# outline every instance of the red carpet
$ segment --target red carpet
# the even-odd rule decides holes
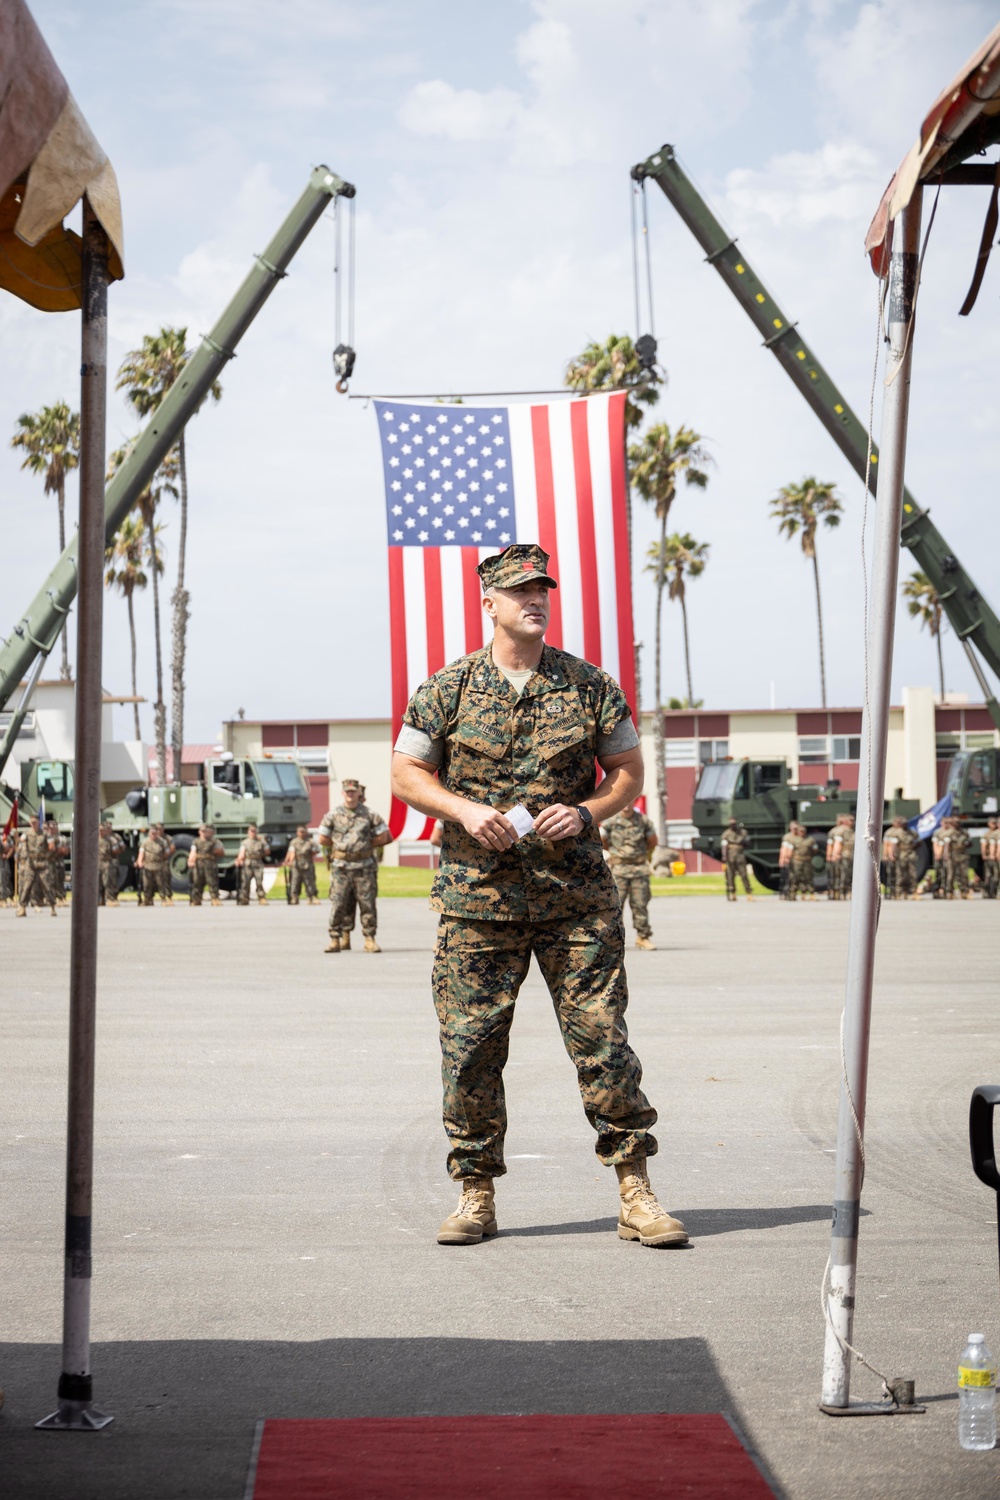
[[[265,1421],[251,1500],[460,1500],[611,1500],[618,1496],[651,1500],[689,1496],[704,1500],[773,1500],[773,1494],[725,1419],[718,1415],[643,1414],[620,1416],[555,1415]]]

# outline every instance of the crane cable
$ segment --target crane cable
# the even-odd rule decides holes
[[[645,178],[637,182],[633,179],[630,202],[631,212],[631,237],[635,339],[635,349],[642,369],[651,375],[655,373],[657,347],[655,335],[651,251]],[[642,333],[642,279],[640,268],[639,236],[640,230],[637,217],[636,200],[640,194],[642,203],[641,220],[641,233],[644,243],[645,283],[645,301],[648,318],[648,333]]]

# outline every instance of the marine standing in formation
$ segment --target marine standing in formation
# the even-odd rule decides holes
[[[113,830],[109,824],[102,822],[99,828],[98,863],[99,881],[99,904],[117,908],[120,876],[119,856],[125,847],[124,841]]]
[[[909,827],[906,818],[897,815],[893,821],[883,840],[882,856],[886,864],[886,896],[890,899],[917,899],[917,859],[916,850],[918,838]]]
[[[355,906],[359,907],[365,952],[381,952],[376,940],[377,924],[377,878],[378,866],[375,850],[392,842],[392,836],[383,818],[366,807],[362,800],[362,787],[356,779],[348,778],[342,782],[342,806],[327,813],[320,823],[319,843],[330,851],[330,908],[328,953],[347,951],[350,947],[350,932],[353,927]]]
[[[291,840],[284,860],[287,881],[290,877],[289,900],[292,905],[299,904],[301,888],[305,886],[308,904],[317,904],[318,899],[315,869],[315,860],[320,851],[304,824],[297,827],[295,839]]]
[[[34,899],[40,904],[49,904],[53,918],[56,914],[56,899],[51,876],[51,859],[54,843],[49,834],[40,828],[38,816],[32,816],[29,821],[29,829],[21,835],[19,852],[22,856],[18,873],[18,901],[16,917],[25,917],[29,903]]]
[[[50,844],[50,863],[49,876],[52,893],[57,904],[67,905],[66,860],[69,855],[69,845],[66,839],[60,832],[55,819],[46,819],[44,830]]]
[[[212,825],[201,825],[198,837],[191,846],[188,857],[188,868],[192,871],[190,904],[200,907],[206,885],[212,906],[221,906],[218,863],[224,855],[224,847],[217,837]]]
[[[830,862],[830,874],[829,893],[832,900],[849,900],[852,894],[855,839],[855,817],[849,814],[841,814],[830,832],[828,843],[828,858]]]
[[[136,865],[142,876],[142,904],[150,908],[154,903],[154,896],[158,894],[162,904],[172,904],[173,898],[170,876],[169,861],[176,850],[172,840],[166,836],[164,824],[152,824],[144,841],[140,845]]]
[[[649,861],[657,841],[652,821],[636,808],[624,809],[601,825],[601,841],[608,854],[608,859],[623,914],[627,901],[631,908],[637,948],[655,951],[648,911],[651,891]]]
[[[980,837],[980,850],[983,867],[983,899],[997,899],[1000,869],[998,863],[998,841],[1000,841],[1000,821],[995,816],[988,819],[986,832]]]
[[[256,824],[251,823],[237,853],[235,864],[239,871],[239,885],[238,904],[246,906],[250,903],[251,886],[255,885],[259,904],[268,905],[263,883],[263,864],[271,860],[270,847],[266,839],[259,835]]]
[[[0,906],[10,906],[14,899],[14,859],[16,844],[16,830],[12,828],[8,835],[0,828]]]
[[[815,845],[802,823],[792,821],[783,838],[779,853],[779,871],[783,871],[782,898],[793,901],[801,894],[802,899],[815,900],[814,867]]]
[[[567,1050],[576,1066],[585,1112],[597,1135],[597,1158],[617,1171],[620,1190],[619,1237],[658,1247],[686,1243],[686,1229],[659,1206],[649,1182],[645,1161],[658,1149],[651,1131],[657,1117],[641,1089],[641,1064],[627,1041],[623,919],[614,883],[603,857],[597,824],[635,802],[642,789],[643,761],[630,709],[618,684],[605,672],[543,642],[549,616],[548,556],[537,546],[516,544],[478,564],[485,611],[495,630],[492,643],[440,670],[420,687],[408,703],[393,760],[394,794],[425,815],[444,820],[442,855],[430,902],[440,915],[432,982],[440,1030],[449,1174],[463,1186],[458,1206],[437,1232],[440,1244],[475,1244],[497,1231],[493,1180],[506,1171],[503,1149],[507,1120],[502,1076],[515,1002],[533,953],[551,994]],[[606,777],[596,786],[595,757]]]
[[[750,836],[743,824],[734,817],[729,817],[726,830],[723,832],[721,842],[724,866],[727,900],[735,902],[737,898],[736,891],[736,882],[737,876],[741,877],[748,901],[753,899],[750,880],[747,868],[746,850],[751,842]]]

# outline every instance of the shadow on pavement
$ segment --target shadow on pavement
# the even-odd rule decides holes
[[[831,1220],[831,1206],[820,1204],[765,1208],[731,1209],[669,1209],[682,1220],[693,1239],[743,1231],[768,1229],[797,1224]],[[502,1228],[497,1238],[530,1237],[555,1235],[613,1233],[617,1222],[613,1216],[596,1219],[558,1224]],[[868,1216],[869,1211],[861,1208],[861,1216]]]
[[[94,1347],[95,1399],[116,1421],[96,1435],[36,1432],[32,1423],[52,1408],[59,1361],[57,1345],[0,1344],[0,1362],[7,1399],[0,1421],[5,1500],[242,1500],[256,1419],[260,1417],[338,1417],[554,1413],[719,1412],[744,1431],[738,1408],[704,1340],[520,1342],[470,1339],[332,1339],[308,1343],[192,1340],[103,1344]]]

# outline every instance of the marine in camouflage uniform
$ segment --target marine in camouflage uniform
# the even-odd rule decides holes
[[[883,843],[883,853],[887,866],[886,894],[893,899],[913,899],[916,893],[917,877],[917,835],[910,830],[904,817],[899,816],[894,819]]]
[[[309,835],[306,827],[302,825],[297,830],[295,839],[290,841],[284,862],[287,870],[286,879],[290,878],[290,904],[299,904],[301,890],[304,884],[309,905],[316,904],[318,899],[315,869],[315,859],[319,852],[319,847]]]
[[[98,899],[100,905],[117,906],[120,877],[120,869],[119,856],[125,847],[124,841],[116,834],[108,824],[101,823],[99,830],[98,857],[99,889]]]
[[[13,903],[14,895],[14,863],[16,831],[12,829],[10,835],[5,835],[0,828],[0,906],[7,906]]]
[[[969,899],[972,894],[969,887],[969,857],[971,841],[968,833],[958,820],[953,819],[948,849],[951,876],[949,896],[954,889],[960,899]]]
[[[983,899],[996,899],[998,887],[998,862],[997,858],[998,825],[998,818],[992,817],[988,819],[986,832],[980,838],[980,851],[983,869]]]
[[[516,544],[479,564],[485,609],[495,628],[492,644],[441,669],[418,689],[407,705],[393,763],[394,792],[419,811],[444,821],[441,860],[430,903],[440,916],[432,982],[440,1030],[449,1174],[463,1183],[459,1207],[437,1232],[440,1244],[473,1244],[496,1232],[493,1179],[506,1171],[503,1150],[507,1119],[502,1075],[517,995],[535,955],[552,998],[567,1051],[576,1067],[585,1114],[595,1130],[598,1160],[616,1167],[621,1201],[618,1236],[656,1247],[686,1242],[685,1227],[659,1207],[649,1183],[644,1161],[658,1149],[651,1131],[657,1117],[641,1089],[641,1064],[629,1045],[625,1017],[628,998],[620,904],[594,822],[633,802],[641,789],[642,761],[628,705],[618,684],[599,668],[542,643],[549,616],[548,556],[538,547]],[[504,814],[521,806],[535,822],[523,837]],[[596,787],[595,756],[608,776]]]
[[[203,893],[207,886],[212,906],[221,906],[218,863],[224,855],[224,848],[211,825],[203,825],[189,850],[188,867],[192,871],[190,904],[197,906],[202,905]]]
[[[815,849],[813,841],[807,834],[804,825],[795,822],[790,828],[785,840],[791,851],[789,865],[790,875],[788,899],[795,900],[801,893],[802,899],[815,899],[814,873],[813,860]]]
[[[39,827],[39,819],[34,816],[30,818],[29,828],[21,837],[19,850],[20,862],[18,881],[18,902],[16,916],[25,917],[27,906],[34,900],[37,905],[49,905],[52,916],[56,916],[56,899],[51,878],[51,861],[53,840],[47,832]]]
[[[175,844],[165,835],[164,824],[154,824],[140,845],[137,866],[141,870],[142,882],[142,904],[150,908],[154,903],[154,897],[158,894],[163,904],[172,904],[173,896],[170,875],[169,861],[175,850]]]
[[[737,875],[741,878],[747,898],[752,900],[752,890],[747,868],[746,850],[751,841],[750,835],[745,828],[735,817],[731,817],[722,835],[721,843],[725,873],[726,895],[729,901],[737,901],[736,884]]]
[[[650,819],[634,807],[624,809],[601,825],[601,839],[608,855],[607,862],[612,872],[623,914],[627,901],[630,905],[638,948],[654,950],[648,910],[651,891],[649,867],[649,858],[656,845],[656,832]]]
[[[367,952],[380,952],[376,939],[377,923],[377,884],[378,864],[375,850],[391,842],[392,836],[383,818],[363,804],[361,783],[351,777],[342,781],[343,805],[328,812],[320,822],[319,843],[330,852],[330,896],[329,941],[325,952],[337,952],[349,949],[356,908],[360,910],[361,926]]]
[[[263,873],[264,863],[270,860],[270,848],[267,840],[260,836],[255,824],[250,824],[247,829],[247,833],[239,848],[235,863],[239,871],[239,885],[238,904],[249,905],[251,886],[255,884],[259,904],[267,905],[267,898],[264,890]]]
[[[67,905],[66,860],[69,854],[69,845],[61,834],[54,819],[47,819],[43,830],[50,841],[50,854],[49,879],[53,895],[58,905]]]
[[[836,834],[837,860],[836,858],[838,899],[845,900],[851,899],[853,886],[853,873],[854,853],[856,840],[855,821],[853,815],[844,815],[840,821],[840,827]]]

